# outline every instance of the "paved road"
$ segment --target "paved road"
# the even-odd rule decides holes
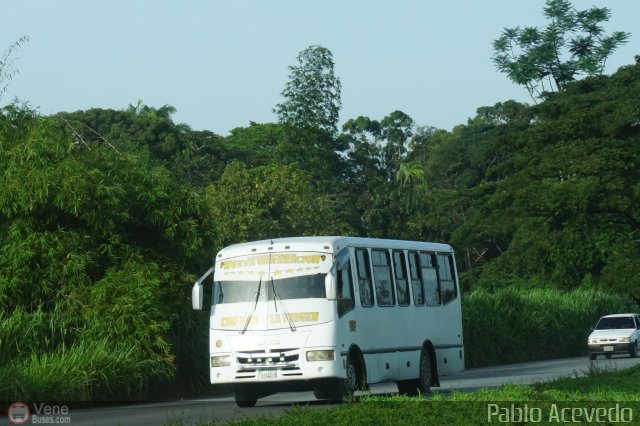
[[[87,409],[70,409],[67,417],[71,425],[92,425],[96,426],[129,425],[160,425],[175,422],[179,424],[190,425],[202,420],[241,418],[246,416],[267,415],[277,415],[297,404],[320,409],[333,407],[333,404],[316,400],[310,391],[300,393],[283,393],[270,396],[259,400],[255,408],[238,409],[232,397],[184,400],[143,404],[91,408]],[[440,391],[461,390],[472,390],[485,387],[496,387],[505,384],[527,384],[559,377],[576,376],[583,376],[589,371],[590,365],[587,357],[580,357],[471,369],[466,370],[456,375],[441,377]],[[599,358],[595,363],[599,369],[624,369],[640,363],[640,358],[619,357],[608,360]],[[371,392],[375,394],[384,394],[398,392],[395,384],[371,385]],[[5,416],[0,421],[1,425],[8,424]]]

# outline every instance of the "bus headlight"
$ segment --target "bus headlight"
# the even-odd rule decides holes
[[[307,361],[330,361],[335,360],[335,352],[332,350],[315,350],[311,351],[307,351],[306,356]]]
[[[228,355],[224,356],[211,356],[211,367],[220,367],[229,366],[231,362],[231,357]]]

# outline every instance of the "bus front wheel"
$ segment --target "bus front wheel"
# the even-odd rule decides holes
[[[358,370],[355,365],[351,355],[348,355],[346,362],[346,379],[337,379],[329,389],[318,389],[313,392],[315,396],[320,399],[328,399],[334,402],[341,402],[353,396],[359,381],[363,380],[358,376]]]
[[[255,407],[258,398],[255,396],[244,392],[240,393],[234,393],[234,398],[237,405],[241,408],[246,408]]]

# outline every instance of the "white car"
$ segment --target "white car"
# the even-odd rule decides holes
[[[608,359],[614,354],[628,354],[635,359],[640,351],[639,341],[640,339],[640,314],[632,313],[625,314],[604,315],[598,322],[595,328],[588,338],[589,358],[594,361],[598,355],[605,355]]]

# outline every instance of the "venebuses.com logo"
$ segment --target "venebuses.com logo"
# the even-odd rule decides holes
[[[8,406],[7,413],[8,419],[10,423],[15,424],[24,424],[28,422],[30,415],[30,411],[28,405],[22,402],[15,402]]]
[[[42,402],[32,403],[30,407],[26,402],[12,402],[7,409],[7,416],[10,424],[22,425],[28,422],[32,424],[71,424],[71,419],[69,413],[69,408],[67,405],[55,404],[50,404]]]

